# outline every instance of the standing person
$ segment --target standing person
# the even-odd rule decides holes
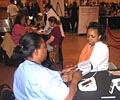
[[[72,100],[77,90],[77,86],[78,82],[81,78],[81,73],[78,71],[75,72],[71,70],[74,68],[70,68],[68,69],[63,71],[64,75],[62,75],[62,79],[59,72],[51,70],[41,65],[41,64],[45,59],[47,54],[47,50],[46,45],[44,41],[41,37],[41,36],[35,33],[28,33],[23,36],[20,41],[20,45],[17,47],[20,48],[18,54],[22,54],[25,59],[25,61],[19,65],[17,69],[14,74],[13,90],[15,95],[16,100]],[[71,82],[69,86],[66,86],[66,84],[64,82],[70,81],[71,79]]]
[[[19,11],[18,7],[14,4],[14,0],[10,0],[10,3],[7,8],[8,18],[12,19],[12,24],[14,24],[14,21],[19,12]]]
[[[27,10],[29,18],[31,19],[31,24],[34,25],[34,13],[35,15],[33,3],[31,0],[30,2],[28,2]]]
[[[20,3],[19,8],[19,12],[24,14],[26,17],[28,15],[26,6],[23,5],[23,3]]]
[[[78,27],[78,11],[79,9],[77,5],[77,2],[74,1],[72,7],[71,8],[70,15],[70,19],[72,30],[72,32],[76,32]]]
[[[79,63],[87,60],[91,60],[90,61],[93,67],[93,71],[94,71],[98,70],[96,71],[106,70],[108,69],[109,53],[109,51],[107,45],[103,42],[107,39],[106,38],[105,30],[100,23],[95,22],[91,22],[88,27],[87,30],[87,38],[88,42],[83,49],[79,57]]]
[[[72,4],[69,4],[68,9],[68,16],[70,16],[70,12],[72,7]]]
[[[105,6],[105,2],[101,2],[99,6],[99,16],[101,17],[106,15],[107,11],[106,7]]]
[[[62,25],[60,19],[60,18],[53,9],[51,3],[50,5],[49,3],[45,5],[45,10],[47,15],[47,19],[46,24],[44,30],[45,30],[45,34],[49,34],[50,33],[52,28],[49,24],[48,18],[52,16],[54,16],[59,22],[60,20],[60,26],[61,34],[63,38],[65,37]]]
[[[40,8],[38,3],[37,1],[34,5],[34,20],[37,21],[38,21],[38,13],[40,13]],[[35,23],[35,22],[34,21],[34,23]]]

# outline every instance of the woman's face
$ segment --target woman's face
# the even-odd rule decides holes
[[[100,40],[101,36],[100,34],[99,36],[97,29],[94,29],[90,28],[89,30],[88,28],[87,38],[89,42],[90,45],[93,45]]]
[[[21,25],[24,25],[26,21],[25,19],[25,15],[24,17],[22,17],[21,21]]]
[[[49,25],[52,27],[54,27],[54,23],[49,21]]]

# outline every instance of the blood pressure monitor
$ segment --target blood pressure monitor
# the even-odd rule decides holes
[[[118,79],[112,79],[109,92],[111,94],[113,94],[115,88],[116,86],[116,88],[120,93],[120,78],[116,78]]]

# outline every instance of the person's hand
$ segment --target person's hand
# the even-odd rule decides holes
[[[82,72],[80,70],[76,70],[78,71],[73,72],[73,75],[72,80],[75,81],[80,81],[82,77]]]
[[[25,29],[27,33],[34,31],[33,30],[31,26],[26,26]]]
[[[63,68],[62,73],[67,73],[76,69],[77,67],[77,65],[69,65],[69,68],[64,69]],[[68,67],[68,66],[67,65],[67,67]]]
[[[39,30],[35,30],[37,31],[33,31],[38,34],[42,34],[46,35],[46,31]]]
[[[75,81],[80,81],[82,76],[82,74],[78,69],[77,71],[73,72],[75,71],[71,71],[67,73],[62,74],[61,76],[64,82],[68,82],[72,80]]]
[[[77,67],[76,64],[75,66],[65,69],[61,72],[61,76],[64,82],[67,82],[72,80],[72,77],[73,73]]]
[[[45,35],[47,32],[48,31],[40,31],[42,32],[40,33]]]
[[[61,76],[64,82],[68,82],[72,80],[72,71],[66,73],[63,73]]]
[[[37,30],[33,30],[33,32],[37,33],[38,31]]]

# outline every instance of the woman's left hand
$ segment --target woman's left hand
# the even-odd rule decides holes
[[[76,65],[74,66],[63,70],[61,76],[64,82],[67,82],[72,80],[72,76],[74,71],[72,71],[76,69]]]

